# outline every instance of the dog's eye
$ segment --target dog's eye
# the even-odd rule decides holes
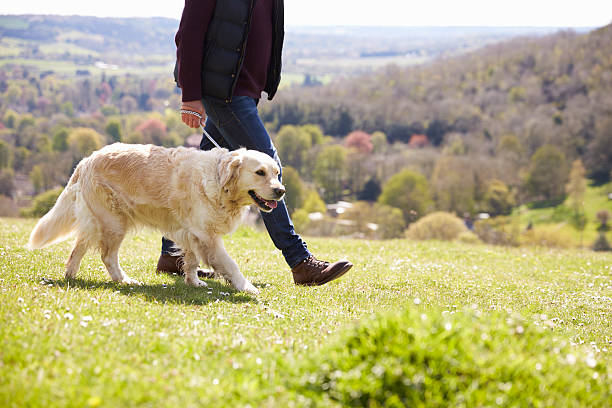
[[[266,174],[264,170],[258,170],[257,172],[256,170],[256,174],[260,176],[265,176]]]

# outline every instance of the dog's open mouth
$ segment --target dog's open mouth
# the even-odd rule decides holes
[[[249,190],[249,194],[260,209],[265,212],[269,212],[273,210],[273,209],[277,207],[277,201],[273,200],[267,200],[258,195],[254,190]]]

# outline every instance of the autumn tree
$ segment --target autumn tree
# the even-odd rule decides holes
[[[360,130],[356,130],[348,134],[344,140],[344,144],[347,148],[352,149],[360,153],[367,154],[371,153],[373,149],[373,145],[371,140],[372,136],[365,132]]]

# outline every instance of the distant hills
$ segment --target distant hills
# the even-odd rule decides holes
[[[128,73],[143,75],[167,75],[174,60],[174,37],[179,21],[167,18],[104,18],[76,16],[30,15],[2,15],[0,19],[0,65],[13,63],[29,65],[67,75],[88,70],[92,75],[111,68],[119,74]],[[368,72],[390,63],[402,66],[420,63],[444,55],[454,55],[518,36],[550,34],[556,28],[492,28],[474,27],[452,28],[428,27],[288,27],[284,55],[285,83],[299,83],[316,84],[340,76]]]

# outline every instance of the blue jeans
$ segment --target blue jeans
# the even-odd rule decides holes
[[[206,122],[205,129],[215,140],[220,146],[233,150],[243,147],[263,152],[274,158],[282,169],[277,152],[258,114],[257,105],[258,100],[245,96],[235,96],[230,104],[204,99],[203,102],[208,116]],[[288,265],[292,268],[311,255],[307,248],[306,244],[295,231],[283,199],[271,213],[261,213],[266,228],[274,244],[283,254]],[[172,252],[173,241],[162,238],[162,253],[168,253]],[[200,150],[209,150],[215,147],[204,135],[200,144]]]

